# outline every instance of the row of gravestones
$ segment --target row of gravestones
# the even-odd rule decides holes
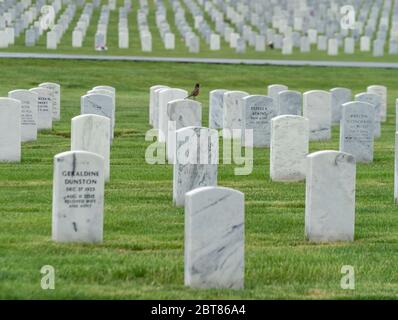
[[[84,7],[83,11],[77,22],[75,27],[72,33],[72,47],[77,48],[78,48],[82,47],[91,19],[93,13],[94,5],[91,3],[87,3]]]
[[[55,83],[42,83],[38,87],[27,90],[21,89],[10,91],[7,98],[1,98],[1,106],[0,161],[13,162],[21,162],[21,142],[37,141],[38,131],[47,130],[51,130],[53,121],[59,121],[61,108],[60,99],[60,85]],[[87,94],[81,97],[81,114],[94,114],[110,119],[108,139],[110,145],[114,136],[115,116],[115,89],[108,86],[98,86],[87,92]],[[107,181],[109,178],[109,157],[105,157],[105,175]],[[97,139],[98,148],[105,143],[101,139]],[[100,153],[106,155],[105,151]]]
[[[118,44],[119,48],[125,49],[129,47],[129,36],[128,23],[128,19],[127,14],[128,16],[129,9],[125,7],[120,7],[119,10],[118,34],[118,36],[119,43]],[[131,9],[131,2],[127,2],[127,3],[130,7],[130,11]]]
[[[109,20],[110,12],[110,7],[106,5],[101,6],[101,11],[99,19],[97,26],[97,30],[95,36],[95,50],[99,51],[106,50],[107,46],[106,47],[107,39],[107,33]]]
[[[241,139],[241,129],[250,130],[254,136],[250,141],[245,141],[245,145],[258,147],[271,146],[271,153],[270,170],[272,179],[276,181],[296,181],[305,179],[305,157],[308,153],[309,140],[320,140],[330,138],[331,114],[331,101],[333,101],[336,116],[341,120],[334,120],[341,125],[340,150],[354,155],[358,162],[371,162],[373,158],[373,145],[374,137],[379,135],[379,131],[375,131],[375,124],[378,123],[380,129],[380,118],[375,116],[380,109],[382,95],[371,93],[363,93],[356,96],[356,102],[351,102],[351,91],[344,88],[333,89],[331,94],[325,91],[310,91],[304,94],[304,117],[300,117],[302,101],[301,94],[294,91],[288,91],[280,85],[273,85],[269,88],[269,96],[250,96],[246,93],[237,91],[215,90],[210,93],[210,128],[238,129],[238,136],[233,138]],[[184,90],[157,85],[150,88],[150,123],[155,126],[157,119],[161,119],[157,126],[160,130],[159,141],[166,142],[168,162],[176,163],[178,168],[178,159],[174,156],[178,153],[179,144],[178,133],[181,128],[193,126],[200,127],[202,123],[201,103],[183,98],[188,93]],[[204,177],[211,176],[210,181],[216,181],[213,175],[206,175],[198,169],[188,170],[183,168],[175,170],[173,186],[173,198],[176,205],[182,205],[184,194],[194,185],[194,181],[207,182]],[[371,86],[368,91],[377,91],[385,94],[386,87]],[[221,118],[224,123],[220,125],[213,121]],[[325,127],[328,121],[330,126]],[[212,158],[219,159],[217,155]],[[278,90],[283,90],[277,95]],[[156,116],[159,109],[160,115]],[[329,121],[325,120],[329,116]]]
[[[62,37],[67,30],[76,13],[76,4],[70,4],[62,14],[59,18],[57,23],[53,26],[50,26],[50,31],[47,32],[46,45],[47,49],[57,49],[58,44],[61,42]]]
[[[52,239],[57,242],[76,242],[95,243],[102,242],[103,238],[104,194],[105,182],[110,181],[110,158],[111,146],[114,136],[116,101],[116,91],[114,87],[108,86],[98,86],[86,92],[87,94],[81,97],[81,115],[73,118],[71,122],[71,151],[58,154],[54,158],[53,204],[52,217]]]
[[[186,91],[160,85],[150,87],[149,107],[150,111],[150,123],[154,122],[155,103],[167,104],[166,111],[169,123],[174,121],[175,141],[173,180],[173,201],[176,206],[185,206],[185,284],[195,287],[218,288],[243,288],[244,238],[244,195],[237,191],[217,186],[218,130],[201,127],[201,107],[198,102],[177,98],[186,96]],[[340,115],[341,137],[341,151],[322,151],[308,155],[308,147],[310,139],[310,119],[297,115],[297,110],[293,113],[273,117],[271,121],[271,177],[278,181],[294,181],[306,179],[305,233],[308,239],[315,242],[336,241],[350,241],[354,240],[356,160],[368,162],[373,155],[373,144],[376,115],[381,110],[374,104],[368,103],[376,101],[380,105],[387,96],[385,86],[372,86],[367,89],[378,93],[364,93],[356,96],[356,101],[351,101],[351,92],[347,89],[341,88],[333,89],[332,93],[319,91],[311,91],[304,94],[304,113],[313,111],[320,115],[318,108],[328,104],[329,111],[323,109],[323,113],[330,114],[331,123],[331,96],[334,94]],[[227,91],[222,94],[222,106],[224,110],[242,108],[253,122],[265,124],[276,111],[273,105],[276,100],[278,105],[284,99],[295,105],[286,93],[286,89],[274,85],[269,87],[269,96],[249,96],[245,93]],[[211,104],[220,104],[220,95],[215,103],[216,90],[211,93]],[[284,90],[275,97],[280,89]],[[267,130],[262,126],[262,133]],[[284,107],[291,110],[296,108]]]
[[[344,46],[344,52],[348,54],[354,54],[356,42],[361,39],[360,51],[371,51],[371,43],[374,36],[379,15],[381,10],[381,15],[379,29],[373,42],[374,56],[383,56],[389,21],[389,14],[391,10],[391,2],[387,0],[384,9],[380,10],[380,0],[372,6],[372,1],[365,0],[356,4],[357,12],[360,12],[359,18],[350,35],[350,30],[340,27],[340,11],[341,4],[331,0],[329,7],[324,3],[312,3],[310,7],[307,2],[297,3],[286,1],[273,2],[265,1],[254,1],[249,4],[234,1],[227,4],[221,1],[213,1],[224,12],[220,14],[207,2],[199,1],[206,8],[212,11],[211,17],[216,26],[216,30],[224,35],[225,39],[233,48],[237,48],[237,52],[244,52],[246,42],[258,51],[265,51],[265,42],[272,43],[274,48],[281,49],[283,54],[291,54],[294,47],[300,48],[300,52],[311,52],[311,44],[317,44],[318,50],[327,50],[329,55],[338,55],[339,47]],[[394,29],[396,18],[392,24],[390,37],[389,54],[398,54],[398,35]],[[396,4],[393,9],[394,18],[398,9]],[[257,28],[260,33],[254,32],[253,27]],[[232,25],[225,21],[224,14],[228,21],[231,21]],[[371,15],[366,23],[370,11]],[[267,27],[272,24],[272,28]]]
[[[192,29],[185,16],[185,11],[180,1],[181,0],[170,0],[172,8],[174,14],[174,18],[175,24],[180,34],[181,38],[182,38],[190,53],[198,53],[200,50],[200,39]]]
[[[244,195],[238,191],[217,186],[218,135],[216,130],[195,126],[182,128],[176,131],[176,157],[173,176],[173,197],[175,204],[185,206],[185,282],[188,286],[203,288],[242,288],[244,279]],[[53,240],[61,242],[102,242],[103,232],[104,185],[106,178],[106,167],[105,162],[109,154],[115,111],[115,92],[113,87],[100,86],[88,91],[81,101],[82,115],[72,119],[71,145],[73,151],[59,154],[54,159],[53,212]],[[352,241],[354,237],[355,205],[355,157],[347,153],[335,151],[322,151],[307,156],[308,167],[305,174],[307,182],[305,218],[305,233],[310,241]],[[299,120],[301,116],[283,115],[273,119],[273,140],[277,149],[286,143],[291,146],[283,149],[291,151],[279,156],[285,159],[296,155],[293,151],[302,139],[292,139],[285,136],[289,131],[297,132],[299,137],[307,136],[305,143],[308,143],[309,130],[308,119],[301,122],[289,122],[290,119]],[[366,103],[351,102],[343,106],[343,118],[356,119],[368,123],[371,128],[374,121],[361,118],[365,112],[361,108],[369,109],[374,113],[376,108]],[[180,162],[179,158],[188,158],[191,162]],[[234,92],[227,92],[225,99]],[[208,160],[203,164],[203,157]],[[357,123],[351,123],[355,128]],[[9,103],[15,104],[13,99]],[[175,109],[180,108],[175,104]]]
[[[21,162],[21,142],[37,141],[37,132],[43,130],[48,130],[52,128],[52,122],[60,120],[60,86],[55,83],[41,83],[38,87],[27,90],[21,89],[10,91],[7,98],[0,98],[0,110],[1,114],[0,119],[1,123],[0,128],[0,161],[17,162]]]
[[[110,180],[110,151],[114,134],[116,102],[116,88],[109,86],[97,86],[87,92],[81,99],[81,115],[71,119],[71,151],[59,154],[54,157],[53,210],[52,215],[53,220],[52,235],[53,240],[59,242],[76,242],[97,243],[103,241],[104,188],[105,182]]]
[[[47,29],[51,27],[51,22],[48,18],[49,12],[48,10],[43,10],[46,4],[46,1],[36,1],[36,16],[38,18],[25,32],[25,46],[30,47],[36,45],[40,38]],[[54,17],[59,13],[62,8],[62,2],[59,0],[55,0],[49,3],[54,11]],[[58,27],[59,29],[56,35],[59,36],[59,33],[63,32],[61,28]]]
[[[31,0],[25,0],[17,2],[12,0],[7,0],[0,3],[0,48],[5,48],[15,43],[15,37],[19,36],[22,31],[27,28],[29,24],[33,21],[37,14],[36,7],[31,6]]]
[[[247,92],[235,91],[229,91],[221,89],[211,91],[209,101],[209,128],[214,129],[240,130],[238,134],[243,139],[245,130],[251,130],[253,134],[253,139],[252,143],[254,147],[268,147],[271,143],[271,119],[279,115],[288,115],[303,116],[308,119],[310,132],[309,139],[313,141],[327,140],[331,139],[331,130],[332,124],[341,124],[342,132],[345,127],[345,122],[341,122],[345,111],[342,106],[353,100],[351,90],[344,88],[333,88],[330,92],[315,90],[304,93],[289,90],[285,85],[269,85],[268,90],[268,96],[255,95],[251,97]],[[174,150],[174,143],[167,140],[174,135],[174,131],[186,126],[202,126],[201,103],[187,99],[187,91],[160,85],[150,87],[149,122],[154,128],[159,130],[159,142],[166,142],[168,160],[172,161]],[[369,114],[369,119],[373,132],[371,142],[363,137],[362,143],[369,145],[362,150],[367,156],[358,153],[351,150],[360,162],[369,162],[373,160],[373,136],[377,138],[381,135],[381,122],[387,119],[387,87],[375,85],[368,87],[367,92],[361,93],[355,96],[355,101],[371,104],[375,111],[373,115]],[[346,151],[347,140],[341,137],[341,148]],[[244,145],[249,146],[247,141]]]
[[[213,51],[220,50],[220,37],[211,27],[205,18],[204,13],[200,7],[195,1],[191,0],[184,0],[184,2],[191,14],[194,19],[194,27],[199,33],[209,47]]]
[[[0,3],[0,48],[5,48],[15,43],[15,38],[19,36],[30,24],[34,23],[29,30],[29,35],[32,42],[42,33],[41,25],[42,15],[39,21],[35,21],[39,15],[41,7],[45,4],[45,0],[40,0],[33,4],[31,0],[16,1],[14,0],[8,0]],[[59,10],[59,0],[54,1],[54,10]]]
[[[198,127],[185,127],[176,131],[177,149],[176,155],[180,154],[193,160],[201,161],[203,152],[208,159],[207,164],[175,162],[173,181],[181,180],[181,187],[172,186],[175,205],[185,205],[185,283],[189,286],[199,288],[243,288],[244,281],[244,196],[241,192],[227,188],[217,187],[217,166],[218,134],[214,135],[215,130]],[[52,237],[55,242],[101,242],[103,237],[104,185],[106,176],[104,149],[106,149],[109,157],[112,118],[113,112],[105,105],[111,105],[115,100],[115,96],[104,91],[111,91],[110,87],[95,87],[82,97],[82,111],[89,113],[72,119],[71,140],[71,151],[59,154],[54,157],[53,212]],[[305,223],[306,236],[312,241],[324,241],[353,240],[354,232],[355,202],[355,161],[353,156],[342,152],[332,151],[323,151],[308,156],[307,189]],[[204,135],[211,143],[196,143]],[[326,213],[329,219],[325,219],[325,201],[330,204]],[[330,175],[334,177],[333,183],[329,181]]]
[[[143,52],[151,52],[152,50],[152,34],[149,28],[148,19],[149,10],[148,5],[148,1],[146,0],[140,0],[140,7],[138,11],[137,12],[137,21],[140,39],[141,44],[141,48]]]
[[[170,26],[167,20],[167,11],[162,0],[156,0],[156,25],[159,31],[160,36],[163,42],[164,46],[166,50],[174,50],[175,48],[175,35],[171,30]]]
[[[374,2],[365,0],[361,4],[356,6],[359,12],[359,21],[350,36],[348,28],[339,30],[337,13],[339,8],[335,2],[331,2],[330,7],[316,6],[309,6],[306,2],[303,7],[295,7],[290,11],[285,11],[283,3],[269,3],[276,13],[272,15],[264,15],[264,21],[259,13],[269,4],[255,2],[249,5],[237,2],[232,2],[228,5],[219,1],[211,2],[198,1],[199,5],[194,0],[184,0],[194,19],[195,27],[213,51],[220,49],[220,35],[212,31],[204,16],[201,6],[208,13],[215,24],[217,32],[223,35],[226,42],[239,53],[245,53],[247,43],[258,51],[265,51],[267,42],[272,44],[274,48],[281,49],[283,54],[292,54],[294,48],[300,48],[300,52],[311,52],[311,44],[316,44],[319,51],[327,51],[328,55],[338,55],[340,47],[344,47],[344,53],[354,55],[357,41],[361,52],[371,51],[373,42],[373,56],[383,56],[389,23],[389,16],[392,7],[392,17],[389,48],[389,54],[398,54],[398,32],[396,27],[398,23],[398,6],[396,2],[393,8],[390,1],[386,1],[383,8],[378,0]],[[192,30],[186,20],[184,11],[179,0],[173,0],[172,5],[175,16],[175,22],[190,52],[197,53],[200,49],[200,42],[198,37]],[[152,51],[152,37],[147,24],[148,7],[147,0],[142,0],[141,5],[141,10],[138,15],[142,51],[147,52]],[[63,34],[73,16],[66,12],[60,20],[55,29],[47,33],[47,49],[56,49]],[[34,46],[43,32],[42,21],[47,16],[43,15],[25,32],[25,46]],[[6,47],[14,42],[15,35],[19,34],[14,26],[2,29],[0,20],[0,47]],[[72,34],[72,47],[81,47],[88,23],[81,21]],[[175,43],[174,34],[163,23],[158,26],[166,49],[175,49]],[[95,48],[99,50],[106,49],[106,34],[107,24],[100,23],[95,38]],[[128,48],[128,32],[119,26],[119,48]],[[29,24],[36,18],[43,2],[38,1],[33,11],[29,13],[30,17]],[[319,14],[307,21],[317,9],[322,10],[328,8],[326,16]],[[131,7],[131,0],[125,0],[121,11],[129,11]],[[55,0],[52,4],[57,13],[62,7],[61,1]],[[115,10],[116,2],[111,0],[103,9]],[[93,1],[93,7],[99,6],[100,1]],[[376,30],[378,18],[380,20],[378,33]],[[160,16],[165,17],[164,9]],[[227,23],[226,19],[230,20],[232,24]],[[272,28],[268,28],[268,24],[272,24]],[[257,28],[260,32],[256,32],[253,28]],[[218,10],[219,5],[223,10]],[[305,14],[311,11],[311,15]]]
[[[71,151],[58,154],[54,157],[53,193],[52,220],[52,239],[57,242],[101,242],[103,235],[104,183],[110,179],[110,153],[115,121],[115,113],[116,91],[114,87],[108,86],[97,86],[88,91],[81,99],[81,115],[74,117],[71,121]]]

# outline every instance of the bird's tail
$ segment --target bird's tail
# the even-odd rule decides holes
[[[183,99],[188,99],[194,96],[192,94],[190,95]]]

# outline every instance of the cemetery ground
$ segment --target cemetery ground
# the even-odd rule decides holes
[[[390,55],[387,51],[383,57],[373,57],[372,52],[361,52],[357,43],[355,49],[355,54],[344,54],[344,48],[339,48],[339,56],[329,56],[326,51],[318,51],[316,45],[312,45],[310,53],[301,53],[299,48],[294,48],[292,55],[283,55],[280,49],[272,50],[268,48],[265,52],[256,52],[253,47],[247,46],[246,52],[242,54],[237,53],[221,36],[221,50],[211,51],[204,39],[200,36],[200,53],[189,53],[175,24],[173,12],[169,1],[163,1],[167,12],[167,19],[175,36],[175,49],[166,51],[156,24],[156,3],[149,1],[148,25],[152,35],[152,52],[142,52],[137,22],[137,12],[140,8],[134,5],[128,14],[129,38],[129,49],[122,49],[118,48],[118,10],[110,11],[109,25],[107,35],[107,51],[95,51],[94,47],[97,22],[100,16],[100,8],[95,8],[81,48],[72,48],[72,35],[73,29],[83,11],[83,7],[77,7],[75,15],[56,50],[50,50],[46,48],[46,33],[40,36],[37,44],[32,47],[26,47],[24,33],[15,39],[15,45],[11,45],[7,48],[1,48],[0,52],[35,53],[85,55],[93,55],[106,56],[110,55],[125,56],[159,57],[204,58],[260,59],[325,61],[358,61],[381,62],[397,62],[397,55]],[[195,21],[187,9],[186,18],[188,23],[193,26]],[[210,17],[206,12],[205,17],[214,31],[215,24],[211,21]],[[58,14],[57,19],[64,12],[63,8]],[[188,9],[185,4],[181,2],[183,8]],[[123,1],[117,1],[118,5],[122,5]]]
[[[270,67],[182,64],[40,60],[13,60],[1,59],[2,80],[0,94],[5,97],[8,91],[18,88],[31,88],[44,81],[61,83],[62,121],[54,123],[53,130],[40,132],[37,141],[22,144],[22,164],[0,164],[1,229],[0,234],[0,298],[39,299],[83,298],[94,299],[289,299],[358,299],[389,299],[398,297],[398,208],[393,202],[395,113],[394,105],[398,92],[397,82],[398,70],[300,67]],[[294,90],[330,89],[338,86],[351,88],[355,94],[364,91],[370,84],[383,84],[389,88],[388,121],[382,125],[382,137],[375,142],[375,161],[371,164],[357,164],[355,242],[313,245],[304,239],[305,183],[272,183],[269,176],[269,149],[255,149],[253,174],[246,176],[234,176],[235,165],[219,164],[219,185],[241,190],[245,195],[245,290],[193,290],[184,287],[184,209],[172,207],[172,165],[150,165],[145,162],[145,149],[152,143],[144,140],[148,126],[148,91],[150,86],[159,83],[190,90],[196,81],[202,83],[202,91],[198,99],[204,106],[203,123],[207,127],[209,91],[218,88],[242,90],[254,94],[266,94],[267,84],[282,83]],[[80,113],[80,96],[93,86],[103,84],[115,86],[117,90],[115,138],[111,155],[111,181],[105,186],[104,241],[101,245],[62,244],[51,242],[51,217],[53,156],[70,148],[70,119]],[[55,268],[55,290],[42,290],[40,268],[48,264]],[[352,265],[355,270],[355,290],[343,290],[340,285],[343,265]],[[332,141],[310,143],[310,152],[329,149],[338,150],[338,127],[334,127]]]

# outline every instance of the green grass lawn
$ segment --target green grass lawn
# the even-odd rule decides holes
[[[1,60],[2,80],[0,87],[0,96],[6,96],[8,91],[21,88],[31,88],[44,81],[59,82],[62,87],[62,121],[54,124],[54,130],[40,133],[37,142],[22,144],[23,159],[21,164],[0,164],[0,298],[39,299],[79,298],[130,299],[154,298],[180,299],[225,298],[262,299],[377,298],[384,299],[398,297],[398,209],[393,200],[393,180],[395,119],[394,102],[398,94],[398,70],[347,69],[302,67],[238,66],[186,64],[42,60]],[[245,224],[246,235],[245,252],[245,289],[240,291],[220,290],[193,290],[184,287],[183,249],[184,219],[183,210],[172,207],[172,167],[168,165],[147,165],[144,159],[145,149],[151,143],[144,140],[148,125],[148,89],[152,85],[161,83],[190,90],[197,81],[204,87],[198,100],[204,105],[204,127],[208,122],[208,92],[216,88],[239,89],[254,94],[266,94],[266,86],[273,83],[284,83],[294,90],[329,89],[339,86],[347,87],[359,94],[370,84],[383,84],[389,87],[389,119],[382,127],[382,138],[375,142],[375,163],[357,165],[356,235],[354,243],[311,244],[304,239],[304,223],[305,183],[288,184],[271,182],[269,176],[269,149],[255,149],[254,172],[248,176],[234,176],[234,165],[219,165],[219,185],[237,189],[245,193],[246,201]],[[110,84],[117,88],[116,138],[112,147],[111,162],[111,181],[106,185],[104,239],[101,245],[56,244],[51,241],[52,168],[53,156],[70,148],[70,119],[80,113],[80,96],[94,85]],[[356,290],[349,291],[340,289],[340,270],[343,265],[352,265],[356,272]],[[56,290],[43,291],[40,286],[42,265],[53,265],[56,271]],[[338,149],[338,128],[334,128],[331,142],[310,143],[311,152],[326,149]]]
[[[344,54],[344,49],[340,47],[340,54],[337,56],[328,56],[326,51],[318,51],[315,45],[313,46],[310,53],[301,53],[299,49],[295,48],[292,55],[282,55],[281,50],[271,50],[269,49],[265,52],[256,52],[253,47],[247,46],[247,51],[244,55],[235,53],[235,49],[231,49],[225,40],[222,38],[220,51],[211,51],[203,38],[200,38],[200,54],[189,53],[174,23],[174,14],[169,0],[163,0],[167,10],[167,19],[172,31],[176,37],[176,45],[175,50],[166,50],[160,36],[159,31],[156,26],[155,11],[156,13],[156,6],[154,1],[149,1],[149,10],[148,21],[153,41],[153,51],[149,53],[141,51],[141,46],[137,24],[138,1],[133,1],[132,11],[128,14],[129,36],[130,49],[118,49],[118,10],[111,11],[110,16],[107,39],[108,51],[104,52],[98,52],[94,50],[95,35],[100,12],[100,8],[94,9],[93,15],[82,48],[72,48],[72,32],[83,10],[82,6],[78,8],[74,19],[69,26],[56,50],[46,50],[46,34],[44,33],[35,47],[25,47],[25,36],[23,32],[16,40],[16,44],[6,49],[0,49],[0,52],[23,52],[46,53],[83,54],[110,55],[158,56],[165,57],[233,58],[240,59],[262,59],[305,60],[360,61],[387,62],[398,62],[398,55],[389,55],[386,45],[386,54],[382,57],[373,57],[371,52],[359,52],[359,42],[356,48],[356,53],[352,55],[348,54]],[[185,5],[182,1],[181,3],[186,10],[186,19],[193,29],[194,23],[193,18]],[[210,17],[206,13],[206,18],[215,32],[215,26],[211,21]],[[118,7],[123,5],[123,0],[117,0]],[[193,31],[199,35],[198,31]],[[58,16],[63,13],[61,11]],[[101,2],[105,4],[104,0]]]

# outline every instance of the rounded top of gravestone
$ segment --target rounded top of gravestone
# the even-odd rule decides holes
[[[300,95],[301,97],[302,93],[301,92],[293,90],[282,90],[284,91],[280,91],[278,94],[278,96],[291,95]]]
[[[20,107],[21,103],[19,100],[11,98],[5,97],[0,97],[0,107],[7,107],[16,108]]]
[[[104,99],[110,99],[113,103],[113,96],[112,96],[108,94],[103,93],[93,92],[94,93],[89,93],[85,95],[84,95],[80,98],[85,99],[94,97]]]
[[[154,85],[150,87],[150,90],[154,90],[153,91],[157,89],[164,88],[169,88],[169,86],[163,85]]]
[[[96,160],[98,160],[104,162],[104,157],[96,153],[85,151],[80,150],[76,151],[68,151],[60,153],[54,156],[54,161],[60,162],[64,160],[64,159],[71,158],[79,157],[84,158],[90,158]]]
[[[380,90],[387,91],[387,87],[382,85],[371,85],[367,87],[367,90]]]
[[[276,122],[285,121],[290,121],[288,122],[295,121],[308,121],[308,119],[304,117],[297,115],[278,115],[280,116],[273,117],[271,120],[271,122],[278,123]]]
[[[95,114],[84,114],[76,116],[71,119],[72,122],[85,120],[92,119],[95,121],[108,122],[106,123],[110,122],[110,119],[107,117]]]
[[[189,127],[184,127],[177,130],[176,129],[176,134],[184,133],[186,131],[191,131],[197,133],[201,132],[201,130],[212,131],[217,131],[214,129],[210,129],[206,127],[196,126],[187,126]]]
[[[167,103],[168,108],[170,107],[168,106],[177,107],[177,106],[180,107],[189,106],[189,107],[193,106],[201,109],[202,105],[200,102],[194,100],[188,99],[174,99],[176,100],[172,100]]]
[[[43,87],[37,87],[29,89],[29,91],[37,93],[40,95],[49,95],[49,96],[51,95],[51,91],[47,88]]]
[[[324,151],[320,151],[312,153],[307,156],[307,158],[311,159],[315,159],[319,160],[324,159],[332,159],[336,166],[337,165],[344,162],[350,164],[354,165],[356,164],[355,157],[351,154],[339,151],[331,150],[322,150]]]
[[[304,92],[303,96],[313,95],[317,94],[317,95],[321,94],[326,95],[330,95],[330,92],[323,90],[312,90]]]
[[[369,108],[373,110],[374,106],[371,104],[367,102],[361,101],[352,101],[342,104],[343,109],[351,107],[360,108]]]
[[[228,195],[234,195],[238,196],[242,198],[242,200],[244,199],[244,195],[245,194],[240,191],[233,189],[225,187],[215,186],[208,186],[204,187],[200,187],[187,192],[185,195],[186,198],[194,197],[198,195],[205,194],[221,194],[219,193],[225,194],[225,198],[230,196]]]
[[[170,93],[177,93],[188,94],[188,92],[186,90],[178,88],[172,88],[166,87],[168,88],[161,88],[159,94]]]
[[[288,90],[288,86],[280,84],[270,84],[272,85],[268,85],[268,89],[277,89],[284,90]]]
[[[116,89],[114,87],[105,85],[99,85],[101,86],[96,86],[91,89],[96,90],[106,90],[110,91],[114,94],[116,93]]]
[[[363,99],[375,101],[377,103],[381,103],[382,97],[380,95],[373,93],[365,92],[364,92],[357,94],[355,97],[356,100],[360,100]]]
[[[260,100],[264,102],[271,103],[273,103],[273,99],[271,97],[264,95],[248,95],[241,99],[244,100],[246,102],[250,102],[252,100]]]
[[[342,87],[336,87],[334,88],[333,88],[329,91],[332,93],[337,92],[341,92],[339,91],[343,92],[343,91],[351,94],[352,90],[351,92],[351,89],[346,88]]]
[[[210,94],[220,93],[224,93],[230,91],[226,89],[215,89],[211,91],[210,90]]]
[[[37,86],[41,87],[45,87],[47,86],[51,87],[55,87],[60,88],[60,84],[49,82],[44,82],[46,83],[42,83]]]
[[[103,94],[108,95],[112,97],[114,97],[114,93],[112,91],[105,89],[94,89],[87,91],[86,95],[87,94]]]
[[[10,91],[9,90],[8,95],[21,94],[28,94],[33,96],[37,96],[39,95],[35,92],[31,91],[27,89],[18,89],[14,90]]]
[[[237,95],[248,96],[249,94],[249,93],[242,91],[227,91],[224,93],[224,97],[226,94],[227,96],[230,95]]]

